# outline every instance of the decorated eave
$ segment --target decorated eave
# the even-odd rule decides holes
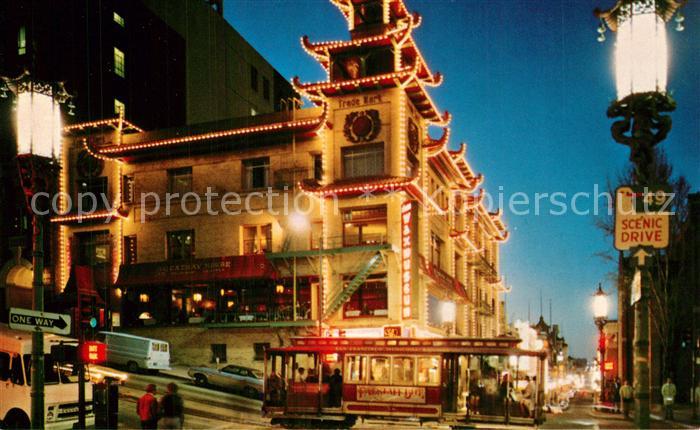
[[[451,119],[449,112],[440,113],[417,76],[415,67],[410,70],[406,70],[349,80],[329,82],[301,83],[298,77],[294,77],[292,82],[296,91],[306,96],[318,105],[324,104],[327,97],[340,96],[350,93],[383,89],[393,87],[400,87],[404,88],[408,97],[424,119],[435,125],[448,125]]]
[[[106,209],[82,214],[72,213],[55,216],[50,219],[50,223],[63,224],[89,223],[98,222],[104,222],[115,221],[119,219],[123,219],[128,217],[128,210],[125,208],[119,208],[117,209]]]
[[[595,16],[603,20],[612,31],[617,31],[618,23],[625,20],[630,14],[630,8],[635,7],[633,3],[638,3],[638,7],[646,8],[654,6],[656,15],[666,22],[669,22],[678,9],[686,4],[687,0],[656,0],[648,4],[644,4],[638,0],[618,0],[611,8],[604,10],[597,8],[594,11]]]
[[[387,29],[383,34],[364,37],[354,38],[348,41],[341,41],[311,42],[307,36],[303,36],[301,40],[302,46],[306,52],[317,60],[326,71],[330,73],[331,61],[331,56],[363,47],[395,46],[396,64],[402,65],[406,69],[415,65],[416,77],[426,85],[437,86],[442,83],[443,77],[439,72],[433,73],[428,66],[412,36],[412,31],[420,26],[422,19],[418,13],[408,14],[407,12],[391,25]],[[403,60],[408,60],[409,64],[402,64]]]
[[[501,218],[503,213],[500,209],[495,212],[488,212],[482,203],[477,208],[477,216],[486,222],[487,231],[492,238],[498,242],[505,242],[508,238],[509,234]]]
[[[145,131],[127,120],[118,117],[88,122],[73,124],[63,127],[63,132],[67,134],[79,134],[86,131],[93,131],[107,128],[117,130],[121,129],[123,133],[140,133]]]
[[[246,136],[255,137],[287,132],[292,132],[298,135],[312,135],[325,126],[328,116],[328,106],[324,104],[324,109],[319,116],[288,121],[264,123],[256,125],[231,128],[219,130],[181,135],[166,138],[147,140],[136,140],[132,143],[112,144],[88,147],[92,154],[99,158],[104,158],[128,160],[142,155],[164,150],[168,152],[183,147],[194,149],[199,145],[207,145]]]
[[[476,176],[469,166],[466,160],[466,144],[461,144],[460,149],[453,151],[448,149],[450,130],[448,127],[443,127],[443,132],[441,138],[435,139],[429,137],[423,145],[425,151],[429,161],[433,167],[446,174],[450,174],[456,184],[452,188],[456,191],[460,191],[466,193],[472,193],[483,181],[483,176],[480,174]]]
[[[384,194],[389,195],[400,192],[404,192],[417,201],[440,214],[445,214],[446,210],[438,205],[419,184],[420,174],[414,177],[392,176],[386,176],[368,177],[337,181],[331,184],[321,184],[317,181],[312,179],[301,181],[298,185],[301,191],[319,198],[350,197],[359,197],[370,198]]]

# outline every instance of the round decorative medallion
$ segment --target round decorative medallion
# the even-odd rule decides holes
[[[353,112],[347,115],[345,120],[344,131],[345,137],[350,141],[355,143],[360,142],[369,142],[377,137],[381,128],[381,124],[378,111],[373,109],[369,110]]]

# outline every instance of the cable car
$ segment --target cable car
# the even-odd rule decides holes
[[[425,422],[432,421],[457,427],[479,422],[533,425],[543,422],[545,351],[519,350],[520,339],[505,337],[489,339],[463,338],[369,338],[310,337],[292,339],[290,346],[266,349],[263,412],[276,425],[305,428],[327,424],[349,428],[359,419],[383,419]]]

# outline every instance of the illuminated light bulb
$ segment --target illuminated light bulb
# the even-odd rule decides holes
[[[601,43],[605,42],[606,38],[604,34],[600,34],[597,38],[597,41]]]

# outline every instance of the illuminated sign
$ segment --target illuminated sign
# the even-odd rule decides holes
[[[402,318],[411,318],[411,290],[412,286],[411,273],[412,266],[411,262],[412,240],[411,228],[412,222],[412,203],[409,201],[402,203],[401,212],[401,234],[402,240],[401,244],[402,294]]]
[[[614,362],[610,361],[606,361],[605,363],[604,361],[604,370],[614,370]]]
[[[88,341],[81,344],[80,347],[80,357],[84,363],[95,364],[102,363],[106,361],[106,344],[99,342]]]
[[[402,330],[401,326],[385,326],[383,329],[384,337],[401,337],[402,331]]]
[[[390,386],[375,386],[357,385],[357,401],[381,402],[404,403],[415,403],[420,404],[425,403],[426,399],[425,387]]]
[[[669,214],[667,210],[672,202],[673,195],[661,189],[653,189],[624,186],[617,189],[615,203],[615,249],[624,250],[641,246],[646,246],[661,249],[668,246],[669,236]]]

